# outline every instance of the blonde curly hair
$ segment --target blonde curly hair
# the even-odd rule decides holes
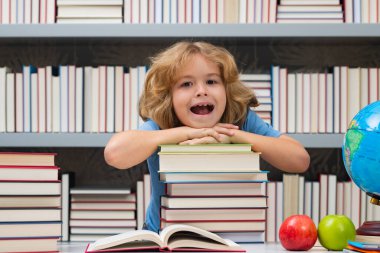
[[[236,63],[233,56],[224,48],[220,47],[204,42],[189,42],[183,41],[175,44],[151,58],[151,65],[145,80],[144,89],[139,102],[139,113],[143,120],[151,119],[157,123],[161,129],[166,129],[180,126],[182,125],[175,114],[173,106],[171,90],[178,72],[194,55],[200,54],[209,60],[215,63],[219,68],[222,80],[225,86],[227,99],[226,107],[220,122],[236,124],[241,127],[244,122],[249,107],[254,107],[258,105],[258,101],[252,90],[243,85],[239,78],[239,74]]]

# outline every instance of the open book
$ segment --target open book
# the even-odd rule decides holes
[[[145,251],[149,250],[170,251],[218,251],[245,252],[245,250],[231,240],[221,238],[220,236],[205,230],[191,226],[179,224],[174,224],[163,229],[160,234],[147,230],[140,230],[130,231],[123,233],[100,239],[92,243],[87,246],[86,253],[95,252],[106,252],[129,251]]]

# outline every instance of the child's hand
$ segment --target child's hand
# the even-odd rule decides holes
[[[224,134],[228,136],[233,136],[234,134],[234,130],[239,129],[239,127],[235,125],[227,123],[218,123],[212,128],[220,134]]]
[[[202,140],[201,144],[202,143],[230,143],[229,137],[227,141],[226,138],[234,135],[234,131],[238,129],[238,126],[232,125],[234,124],[223,123],[219,123],[214,126],[215,127],[209,128],[204,128],[198,129],[187,127],[188,131],[187,138],[190,141],[196,139],[201,139],[206,138],[206,140]],[[216,140],[213,140],[205,137],[210,137]]]
[[[205,144],[224,143],[231,143],[230,141],[230,137],[224,134],[219,134],[220,139],[218,140],[213,137],[209,136],[204,137],[200,138],[196,138],[181,142],[180,145],[190,145],[201,144]]]

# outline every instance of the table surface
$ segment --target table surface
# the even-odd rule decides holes
[[[288,252],[278,243],[261,243],[259,244],[239,244],[248,251],[246,252],[248,253],[263,253],[284,252]],[[59,244],[58,244],[60,252],[65,253],[84,253],[87,245],[87,243],[73,242],[59,242]],[[319,246],[316,246],[306,252],[311,253],[319,253],[321,252],[326,253],[326,251],[323,247]],[[299,251],[296,253],[300,253],[303,251]]]

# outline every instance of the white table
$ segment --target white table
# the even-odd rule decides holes
[[[262,244],[241,244],[241,246],[247,250],[247,253],[266,253],[281,252],[285,252],[289,253],[289,251],[287,251],[278,243],[266,243]],[[87,243],[71,242],[60,242],[59,244],[59,248],[60,252],[65,253],[84,253]],[[316,246],[310,250],[306,252],[310,253],[326,253],[326,249],[320,246]],[[300,253],[303,251],[299,251],[296,253]]]

